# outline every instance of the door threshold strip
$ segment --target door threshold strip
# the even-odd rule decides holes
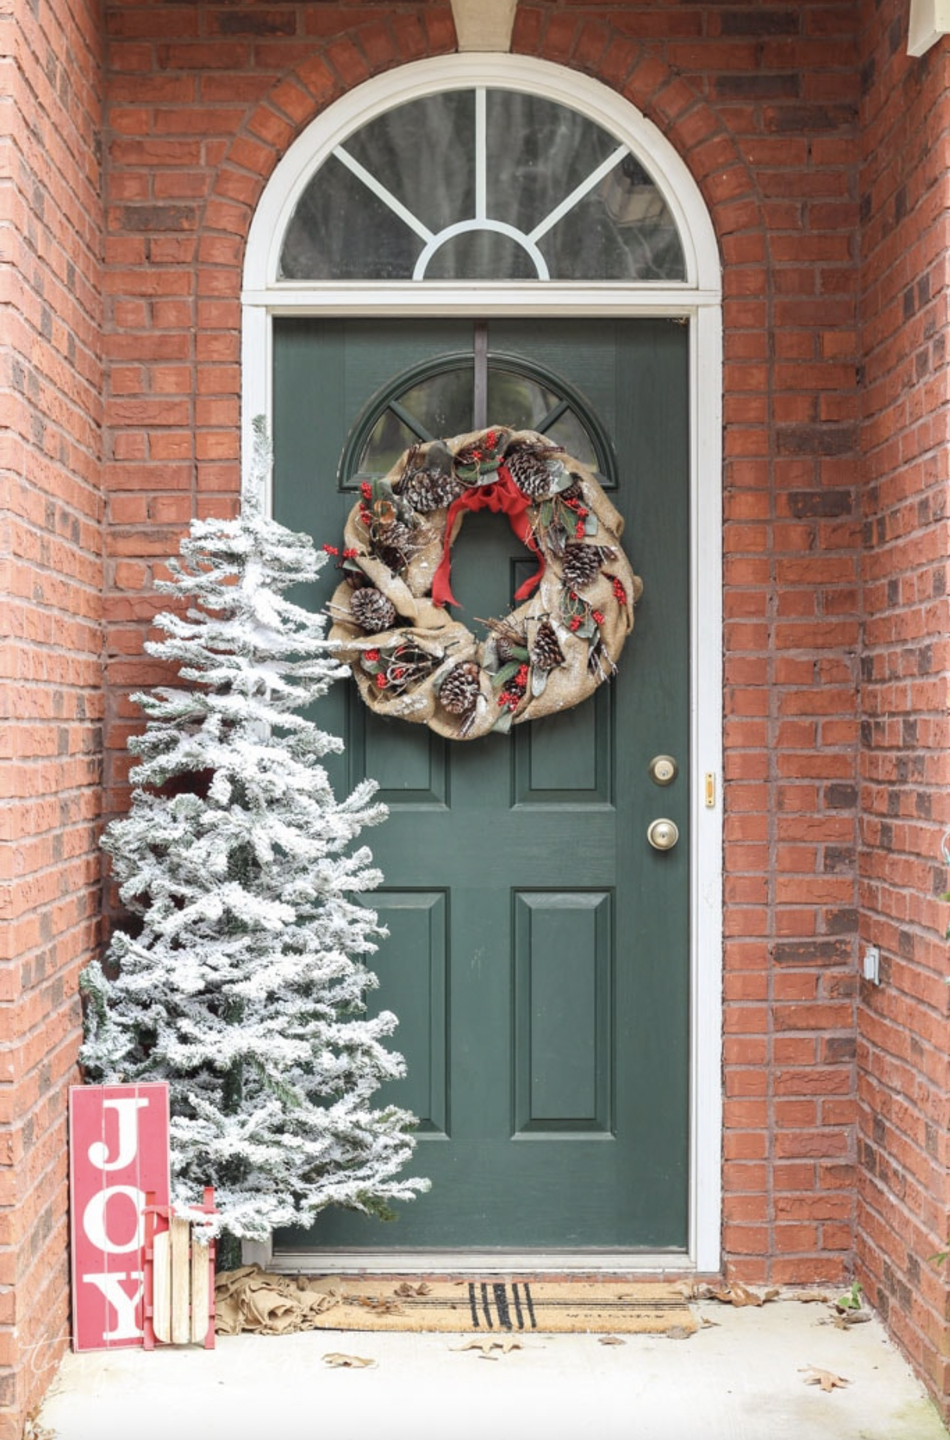
[[[683,1251],[604,1251],[424,1250],[361,1251],[357,1250],[287,1250],[275,1249],[267,1259],[255,1253],[245,1255],[245,1263],[257,1262],[274,1271],[326,1275],[341,1273],[370,1275],[449,1274],[549,1275],[596,1274],[652,1276],[681,1275],[693,1272],[696,1267],[691,1257]]]

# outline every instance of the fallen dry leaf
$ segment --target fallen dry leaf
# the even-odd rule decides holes
[[[377,1363],[375,1359],[337,1352],[331,1352],[322,1357],[325,1364],[332,1368],[374,1368]]]
[[[394,1293],[399,1296],[405,1297],[424,1296],[431,1293],[431,1288],[427,1283],[423,1282],[415,1286],[407,1281],[403,1281],[400,1285],[396,1287]]]
[[[719,1323],[712,1320],[705,1316],[700,1316],[700,1328],[711,1328],[718,1327]]]
[[[23,1433],[23,1440],[55,1440],[56,1431],[46,1427],[40,1422],[36,1407],[26,1417]]]
[[[393,1315],[403,1314],[402,1308],[395,1300],[388,1298],[380,1298],[379,1297],[359,1297],[358,1303],[376,1314]]]
[[[507,1354],[516,1349],[524,1348],[519,1340],[512,1337],[506,1337],[502,1339],[486,1339],[482,1340],[474,1339],[459,1347],[449,1347],[458,1352],[476,1350],[480,1352],[479,1358],[498,1361],[499,1356],[492,1353],[496,1349],[500,1350],[502,1354]]]
[[[833,1306],[830,1317],[819,1322],[823,1324],[832,1324],[840,1330],[848,1330],[855,1325],[869,1322],[872,1316],[867,1312],[836,1312]]]
[[[626,1343],[623,1339],[614,1335],[603,1335],[599,1337],[598,1343],[607,1346],[620,1346]]]
[[[706,1297],[737,1307],[752,1306],[759,1307],[778,1296],[779,1290],[774,1288],[760,1294],[737,1282],[720,1288],[706,1287]]]
[[[676,1340],[689,1339],[694,1332],[686,1327],[678,1325],[674,1325],[665,1332],[667,1338]]]
[[[849,1380],[830,1371],[813,1365],[799,1368],[800,1373],[805,1373],[805,1383],[819,1385],[822,1391],[830,1392],[835,1388],[843,1388],[849,1385]]]

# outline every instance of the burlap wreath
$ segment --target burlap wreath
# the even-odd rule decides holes
[[[471,739],[577,705],[613,674],[634,620],[634,605],[643,589],[619,543],[624,522],[589,469],[536,432],[495,427],[406,450],[384,480],[366,484],[346,523],[341,565],[346,575],[331,600],[332,638],[351,667],[363,700],[377,714],[428,726],[449,739]],[[482,640],[449,614],[451,549],[466,513],[484,508],[505,514],[513,530],[539,562],[537,572],[514,595],[521,604],[501,619],[486,621],[490,633]]]

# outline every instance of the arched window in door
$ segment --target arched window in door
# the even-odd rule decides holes
[[[354,489],[362,480],[386,475],[404,450],[416,443],[485,427],[491,417],[513,428],[539,430],[590,468],[607,490],[616,488],[616,456],[604,427],[579,392],[548,366],[526,363],[524,358],[489,352],[487,325],[475,324],[472,354],[443,355],[403,372],[371,400],[350,433],[341,458],[338,477],[342,487]]]
[[[382,112],[338,143],[310,177],[297,201],[280,249],[279,280],[507,280],[523,282],[552,280],[681,281],[686,278],[684,251],[674,218],[659,188],[632,149],[586,115],[540,95],[479,86],[421,96]]]

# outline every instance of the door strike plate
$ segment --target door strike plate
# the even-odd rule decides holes
[[[716,802],[716,777],[714,772],[706,772],[704,778],[704,804],[707,809],[715,808]]]

